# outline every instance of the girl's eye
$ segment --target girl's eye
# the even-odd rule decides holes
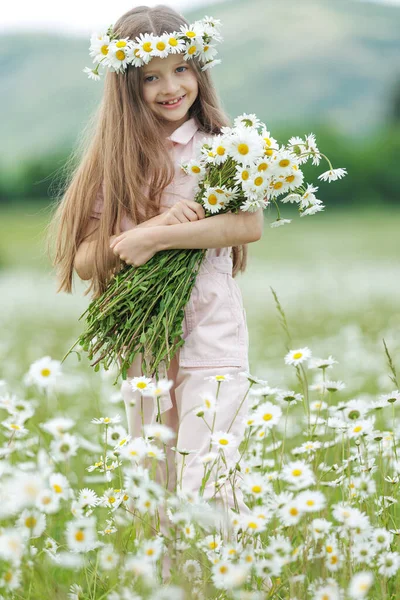
[[[175,70],[181,69],[185,69],[186,71],[188,67],[181,65],[183,66],[177,67],[177,69]],[[152,77],[156,77],[154,76],[149,76],[145,78],[145,82],[148,82]],[[182,73],[182,71],[179,72]]]

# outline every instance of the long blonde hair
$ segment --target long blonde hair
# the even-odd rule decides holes
[[[119,233],[121,220],[126,215],[136,225],[159,214],[162,191],[172,182],[174,175],[174,165],[165,142],[160,123],[143,99],[141,68],[128,67],[123,74],[107,71],[105,78],[103,99],[84,131],[77,148],[72,154],[65,167],[65,184],[57,196],[48,230],[48,247],[51,255],[51,245],[55,245],[52,263],[57,269],[58,291],[71,293],[75,258],[77,250],[82,241],[96,200],[102,185],[104,201],[95,252],[94,271],[90,286],[85,293],[93,292],[93,297],[98,297],[105,289],[110,277],[123,265],[118,258],[110,265],[108,239],[114,232]],[[181,25],[190,25],[184,17],[166,5],[159,5],[155,7],[139,6],[125,13],[114,25],[114,30],[119,36],[134,39],[141,33],[152,33],[158,36],[167,31],[178,31]],[[222,126],[230,126],[230,120],[221,108],[209,70],[202,71],[199,61],[195,58],[188,61],[197,76],[198,84],[198,96],[189,111],[189,118],[195,117],[200,130],[208,134],[219,134]],[[247,259],[247,245],[232,247],[233,275],[245,270]],[[148,197],[143,191],[147,189],[152,190]]]

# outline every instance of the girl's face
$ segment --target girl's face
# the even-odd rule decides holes
[[[188,119],[188,111],[198,95],[198,82],[194,71],[187,61],[183,59],[183,54],[169,54],[167,58],[153,57],[148,64],[141,67],[143,80],[143,94],[144,100],[156,116],[165,123],[167,133],[171,133]],[[176,99],[181,98],[176,105],[168,106],[163,105],[162,102]]]

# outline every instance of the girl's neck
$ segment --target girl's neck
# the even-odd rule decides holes
[[[163,128],[165,135],[165,137],[169,137],[170,135],[184,123],[189,120],[189,111],[183,118],[178,121],[171,122],[171,121],[164,120],[163,124]]]

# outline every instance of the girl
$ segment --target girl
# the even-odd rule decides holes
[[[58,291],[71,292],[73,269],[84,280],[91,280],[89,289],[96,298],[104,291],[111,276],[121,268],[123,262],[137,266],[146,263],[155,253],[166,249],[208,248],[185,312],[183,327],[185,343],[174,357],[165,376],[174,383],[170,391],[163,396],[161,405],[162,421],[178,432],[174,443],[178,449],[190,451],[186,456],[168,451],[170,490],[178,483],[182,491],[195,492],[199,490],[204,472],[203,459],[211,448],[210,431],[204,420],[195,415],[194,409],[214,395],[221,380],[213,432],[224,432],[226,440],[224,451],[228,465],[234,465],[239,456],[237,447],[243,437],[247,401],[242,402],[249,385],[247,378],[238,374],[248,370],[248,333],[240,290],[233,276],[246,268],[247,244],[261,238],[263,224],[262,212],[217,215],[206,219],[203,208],[194,201],[194,180],[180,169],[179,162],[193,158],[197,145],[230,123],[220,106],[209,70],[202,70],[199,59],[185,60],[181,52],[163,58],[157,57],[140,67],[130,66],[123,73],[110,71],[106,74],[103,99],[95,123],[54,218],[57,229],[55,259],[60,283]],[[133,40],[141,34],[160,34],[176,31],[189,23],[168,6],[160,5],[153,8],[141,6],[125,13],[114,26],[120,37]],[[137,356],[121,389],[126,408],[129,432],[133,437],[141,435],[140,395],[131,386],[141,377],[141,356]],[[245,514],[248,510],[239,491],[234,495],[228,482],[221,493],[227,505]],[[144,423],[155,423],[157,407],[151,398],[144,398]],[[210,499],[216,491],[210,485],[203,496]],[[164,104],[178,98],[178,102],[171,105]]]

